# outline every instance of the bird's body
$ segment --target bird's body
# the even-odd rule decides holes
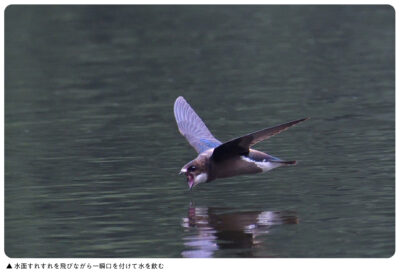
[[[196,158],[188,163],[181,169],[181,173],[186,174],[188,182],[190,188],[198,184],[211,181],[220,178],[226,178],[241,175],[265,172],[278,167],[286,165],[294,165],[297,161],[285,161],[257,150],[251,149],[251,146],[276,134],[286,129],[291,126],[307,119],[307,118],[302,119],[283,124],[275,127],[265,129],[222,143],[213,136],[200,118],[185,100],[183,97],[178,97],[175,102],[174,111],[179,130],[182,134],[196,150],[199,154]]]

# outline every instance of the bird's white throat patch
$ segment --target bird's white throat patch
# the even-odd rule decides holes
[[[201,173],[197,175],[194,179],[195,184],[203,183],[207,181],[208,177],[207,173]]]
[[[262,172],[266,172],[275,168],[282,166],[282,164],[280,163],[271,162],[267,161],[255,161],[245,156],[241,156],[242,159],[248,162],[250,162],[256,164],[257,166],[258,167],[262,169]]]

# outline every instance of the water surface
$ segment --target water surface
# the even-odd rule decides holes
[[[394,10],[388,6],[59,6],[9,6],[5,13],[5,251],[11,257],[390,257],[394,251],[394,159]],[[200,186],[189,192],[184,178],[177,175],[181,167],[197,155],[177,130],[172,111],[174,100],[183,95],[202,118],[216,137],[222,141],[262,128],[305,117],[311,119],[255,147],[283,159],[300,161],[296,167],[277,169],[265,174],[224,179]]]

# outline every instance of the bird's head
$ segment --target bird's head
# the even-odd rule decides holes
[[[186,175],[188,184],[190,189],[195,186],[201,183],[207,182],[209,178],[208,177],[207,161],[206,157],[199,156],[182,167],[180,174],[184,174]]]

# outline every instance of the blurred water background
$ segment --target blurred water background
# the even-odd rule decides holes
[[[12,257],[389,257],[394,253],[395,242],[395,121],[394,10],[389,6],[9,6],[5,12],[5,253]],[[190,192],[184,178],[178,175],[180,168],[197,155],[177,130],[172,110],[174,101],[179,94],[184,96],[219,140],[224,141],[258,129],[305,117],[311,119],[255,147],[283,159],[300,161],[296,167],[277,169],[262,175],[229,178],[202,185]]]

